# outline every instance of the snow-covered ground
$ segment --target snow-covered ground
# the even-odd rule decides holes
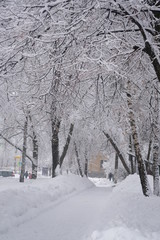
[[[111,182],[105,179],[90,179],[90,180],[73,175],[63,175],[53,179],[47,178],[40,178],[35,181],[27,179],[24,183],[19,183],[17,178],[0,178],[0,240],[25,240],[29,239],[38,240],[77,240],[130,240],[134,239],[139,240],[160,240],[160,216],[159,212],[160,206],[160,198],[153,196],[146,198],[142,194],[138,175],[132,175],[128,177],[122,182],[115,185]],[[149,178],[150,182],[153,180]]]
[[[131,175],[124,180],[124,181],[120,183],[113,189],[112,193],[109,197],[106,212],[106,216],[110,214],[110,221],[106,223],[106,226],[104,226],[104,231],[94,231],[90,239],[91,240],[152,240],[160,240],[160,216],[159,212],[160,206],[160,197],[153,196],[149,197],[143,197],[138,175],[134,174],[136,175]],[[152,187],[152,177],[148,175],[150,184]]]

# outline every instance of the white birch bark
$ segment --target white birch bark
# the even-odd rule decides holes
[[[150,194],[150,189],[148,180],[147,175],[146,169],[144,161],[142,157],[139,140],[138,135],[137,128],[135,120],[135,116],[133,110],[132,104],[131,89],[131,84],[129,80],[128,83],[128,87],[127,98],[127,102],[129,110],[129,113],[128,113],[131,129],[133,141],[134,148],[137,161],[138,165],[138,170],[141,184],[142,188],[142,191],[145,196],[149,196]]]
[[[153,113],[153,132],[154,136],[153,149],[153,194],[157,196],[159,196],[160,195],[159,182],[159,168],[158,164],[159,146],[159,129],[158,125],[159,119],[159,106],[158,89],[158,82],[157,85],[155,89],[155,101]]]

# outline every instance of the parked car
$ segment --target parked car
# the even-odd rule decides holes
[[[5,177],[15,177],[15,175],[14,171],[10,170],[0,170],[0,176]]]

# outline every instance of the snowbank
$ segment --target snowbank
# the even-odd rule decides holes
[[[135,174],[128,177],[122,182],[117,185],[114,189],[111,195],[109,200],[106,215],[106,220],[108,215],[110,220],[110,221],[106,223],[106,226],[104,226],[104,231],[94,231],[92,235],[89,239],[90,240],[130,240],[134,239],[139,240],[160,240],[160,212],[159,214],[160,207],[160,197],[153,196],[149,197],[145,197],[143,196],[139,180],[139,177]],[[152,187],[152,179],[149,175],[149,180]]]
[[[53,179],[44,178],[35,180],[31,180],[27,179],[24,183],[19,183],[19,179],[0,178],[0,217],[0,235],[8,231],[8,229],[17,226],[23,222],[29,220],[42,212],[49,208],[52,203],[53,206],[53,203],[57,204],[63,201],[67,198],[94,186],[92,182],[85,178],[81,178],[77,176],[73,175],[66,175],[62,176],[59,176]]]
[[[40,178],[36,180],[26,180],[25,183],[19,183],[17,179],[0,178],[0,230],[0,240],[2,235],[4,240],[12,238],[5,238],[5,236],[11,236],[10,233],[15,229],[28,221],[32,224],[32,219],[38,218],[44,213],[58,205],[65,202],[65,200],[79,193],[96,185],[101,187],[106,185],[107,189],[99,188],[92,188],[92,197],[95,201],[95,196],[93,193],[100,194],[99,202],[97,201],[94,207],[94,201],[91,202],[93,209],[98,209],[98,214],[102,209],[102,213],[98,219],[94,218],[96,223],[90,232],[85,235],[85,240],[152,240],[160,240],[160,197],[153,196],[149,197],[144,197],[140,186],[139,177],[135,174],[128,177],[122,182],[117,184],[116,186],[111,182],[105,179],[93,179],[94,184],[87,179],[72,175],[67,175],[59,176],[53,179],[47,178]],[[88,207],[86,207],[85,211],[88,215],[90,221],[93,222],[92,218],[90,219],[91,212],[87,212]],[[72,227],[75,212],[73,212],[72,217],[68,216],[71,221],[71,225]],[[79,211],[84,216],[84,209],[79,209]],[[88,199],[86,199],[84,205],[88,206]],[[152,187],[152,178],[149,176],[149,180]],[[86,225],[84,230],[88,231],[88,226]],[[84,225],[84,221],[82,217],[82,227]],[[76,220],[75,221],[74,226],[78,226]],[[81,239],[78,234],[76,238]],[[102,204],[102,198],[105,205]],[[61,240],[65,240],[65,238],[60,238]],[[70,210],[68,214],[72,214]]]

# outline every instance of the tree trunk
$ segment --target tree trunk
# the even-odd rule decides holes
[[[119,149],[115,142],[113,140],[108,133],[107,133],[103,131],[104,134],[110,142],[113,147],[115,150],[123,165],[128,174],[130,174],[130,170],[125,161],[124,156],[123,158],[122,154]]]
[[[159,119],[159,106],[158,89],[158,83],[157,85],[157,89],[155,89],[155,103],[153,113],[154,114],[153,119],[153,132],[154,136],[153,147],[153,193],[154,195],[158,196],[160,195],[159,182],[159,168],[158,164],[159,146],[159,129],[158,125]]]
[[[156,74],[159,81],[160,83],[160,66],[159,61],[155,53],[155,49],[153,49],[153,48],[149,42],[147,41],[145,41],[145,51],[149,56],[152,64],[154,68]]]
[[[74,124],[71,123],[68,135],[65,145],[63,149],[62,156],[61,154],[60,161],[60,168],[61,168],[65,157],[67,153],[70,142],[74,127]]]
[[[135,23],[139,29],[143,38],[145,44],[145,48],[142,50],[145,51],[147,53],[150,59],[156,74],[159,81],[160,83],[160,65],[158,57],[156,53],[156,51],[151,43],[150,43],[146,34],[146,30],[143,26],[139,20],[136,16],[137,15],[131,14],[125,9],[122,5],[118,3],[119,6],[122,11],[122,15],[128,15],[131,21]],[[157,34],[159,34],[158,31]]]
[[[153,148],[153,194],[157,196],[160,196],[159,181],[159,171],[158,160],[159,146],[159,142],[158,144],[154,143]]]
[[[74,145],[76,156],[77,161],[78,165],[78,169],[81,177],[83,177],[83,173],[80,162],[78,151],[76,143],[74,141]]]
[[[21,170],[19,182],[20,180],[20,182],[24,182],[25,166],[25,164],[26,160],[25,162],[26,157],[27,143],[27,134],[28,122],[28,118],[27,116],[25,122],[24,126],[24,130],[23,141],[23,146],[22,157]]]
[[[37,173],[38,159],[38,143],[36,135],[34,131],[33,132],[33,156],[34,162],[32,162],[32,179],[37,179]]]
[[[130,134],[129,136],[129,161],[131,165],[131,174],[134,174],[135,172],[135,168],[133,159],[133,155],[131,154],[133,154],[132,149],[132,138]]]
[[[51,142],[52,146],[52,177],[53,179],[56,175],[55,171],[57,166],[59,163],[59,137],[58,135],[60,126],[60,122],[57,118],[53,119],[55,120],[51,119],[52,129],[52,138]]]
[[[129,111],[128,115],[129,117],[130,124],[132,133],[132,137],[134,146],[135,153],[138,165],[138,169],[141,183],[143,193],[145,196],[149,196],[150,194],[150,189],[148,180],[146,170],[145,164],[143,159],[142,156],[141,152],[140,147],[138,136],[137,129],[135,121],[135,117],[133,112],[132,103],[131,95],[128,91],[127,94],[127,100]],[[131,85],[130,87],[130,82],[128,82],[128,89],[130,92]]]
[[[114,177],[114,182],[116,185],[118,178],[118,155],[116,152],[115,157],[115,164]]]
[[[31,123],[32,133],[33,135],[32,139],[33,147],[33,159],[34,161],[32,163],[32,179],[36,179],[37,178],[37,174],[38,160],[38,143],[36,133],[35,133],[33,124],[31,114],[30,116],[30,111],[29,113],[29,118]]]
[[[150,162],[150,158],[152,146],[152,134],[151,132],[149,143],[148,149],[147,158],[146,166],[147,174],[153,174],[153,169],[151,170]]]
[[[88,176],[88,161],[87,152],[85,150],[85,164],[84,173],[87,178]]]

